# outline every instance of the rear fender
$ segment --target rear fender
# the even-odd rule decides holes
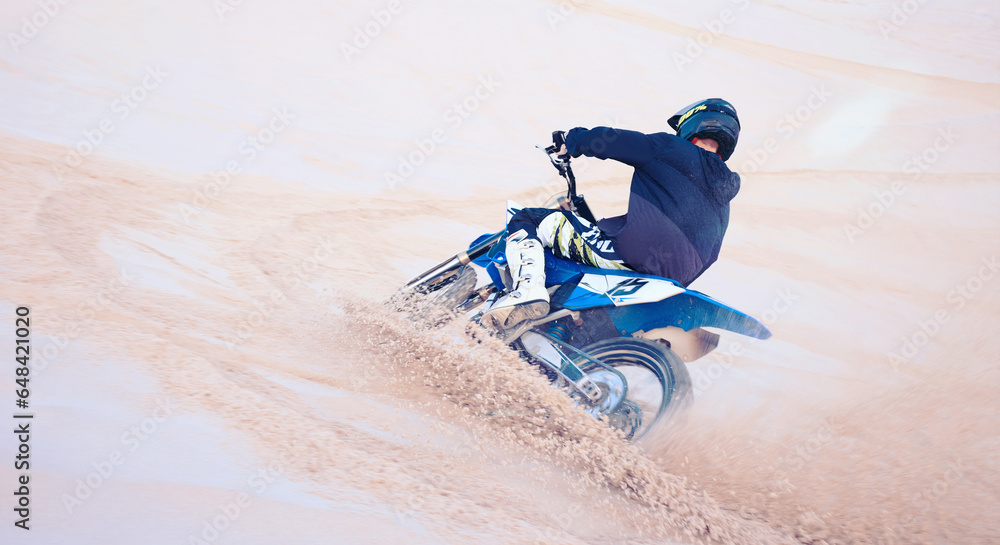
[[[659,341],[666,341],[669,345],[670,349],[680,357],[686,363],[694,361],[708,354],[717,348],[720,336],[699,327],[686,331],[678,327],[668,326],[647,331],[639,331],[632,333],[633,337]]]
[[[623,306],[608,307],[607,312],[618,329],[631,336],[640,331],[650,331],[670,326],[690,331],[696,328],[710,327],[727,330],[758,339],[768,339],[772,333],[759,321],[739,311],[712,299],[696,291],[686,290],[684,292],[659,301]]]

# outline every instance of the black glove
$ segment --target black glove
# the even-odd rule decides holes
[[[558,159],[565,161],[569,159],[569,155],[567,151],[565,136],[566,138],[566,131],[554,131],[552,135],[553,146],[549,149],[553,150],[549,153],[555,153]]]

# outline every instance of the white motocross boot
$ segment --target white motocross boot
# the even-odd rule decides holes
[[[513,281],[513,288],[508,294],[495,301],[493,305],[485,311],[483,318],[501,331],[508,330],[526,321],[538,319],[547,315],[549,311],[549,296],[545,286],[545,264],[543,247],[537,239],[525,238],[526,233],[522,230],[508,237],[506,253],[508,269]]]

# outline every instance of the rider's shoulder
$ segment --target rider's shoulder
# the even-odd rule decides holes
[[[651,141],[659,147],[674,147],[685,142],[674,133],[662,132],[655,133],[647,134]]]
[[[675,134],[666,132],[660,132],[647,135],[653,145],[657,156],[661,159],[687,157],[697,150],[697,147],[679,137]]]

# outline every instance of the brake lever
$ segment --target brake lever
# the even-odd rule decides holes
[[[535,148],[543,151],[550,156],[558,157],[557,152],[558,154],[559,148],[554,145],[546,146],[548,147],[543,147],[539,145],[535,145]]]

